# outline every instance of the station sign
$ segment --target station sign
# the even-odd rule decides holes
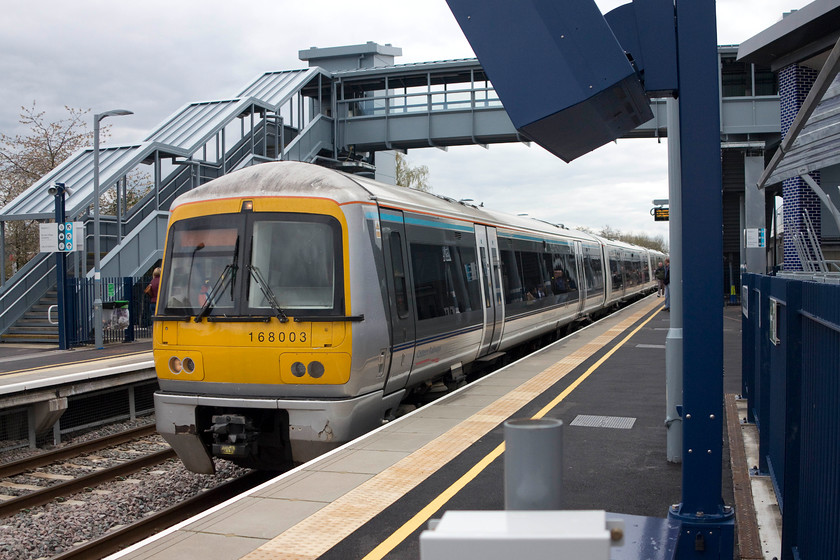
[[[669,207],[657,207],[652,209],[652,213],[655,221],[669,221]]]
[[[45,223],[39,224],[40,242],[40,252],[61,252],[68,253],[76,251],[83,251],[84,245],[84,224],[81,222],[63,222],[59,223]]]
[[[766,228],[747,228],[745,231],[745,248],[766,248]]]

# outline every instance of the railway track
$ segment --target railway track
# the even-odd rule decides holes
[[[0,518],[15,514],[20,511],[46,504],[55,500],[60,501],[72,495],[160,463],[175,456],[174,451],[168,448],[152,453],[145,453],[140,457],[123,461],[116,465],[103,468],[76,466],[76,469],[84,472],[94,469],[91,473],[66,479],[68,475],[52,475],[62,481],[40,488],[24,484],[17,484],[11,481],[16,477],[30,473],[42,467],[59,464],[64,461],[129,442],[154,434],[155,430],[153,425],[130,430],[95,440],[66,447],[0,466],[0,485],[18,490],[27,489],[31,491],[0,503]]]
[[[51,560],[96,560],[120,550],[214,506],[272,478],[276,473],[254,471],[215,487],[184,501],[121,528],[113,530],[94,540],[81,544],[58,556],[54,556]]]
[[[198,475],[184,471],[173,451],[157,434],[153,424],[0,465],[0,558],[32,559],[37,558],[101,558],[158,532],[247,490],[275,475],[248,471],[221,464],[216,476]]]
[[[96,451],[135,439],[150,436],[156,434],[156,428],[154,424],[128,429],[112,435],[102,437],[89,441],[67,446],[9,463],[0,464],[0,478],[8,478],[53,463]]]

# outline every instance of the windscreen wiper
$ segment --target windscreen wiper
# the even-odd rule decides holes
[[[238,267],[233,264],[227,264],[212,287],[207,293],[206,300],[193,320],[197,323],[201,322],[202,317],[203,317],[213,309],[213,302],[217,294],[222,292],[230,280],[234,277]],[[230,275],[226,274],[230,271]]]
[[[258,268],[251,265],[247,265],[248,270],[249,270],[263,294],[277,315],[278,319],[282,323],[288,322],[288,318],[278,302],[274,293],[269,285],[262,276]]]

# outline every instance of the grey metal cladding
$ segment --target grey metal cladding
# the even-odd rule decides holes
[[[789,150],[765,183],[769,185],[816,170],[840,163],[840,73],[835,78]]]

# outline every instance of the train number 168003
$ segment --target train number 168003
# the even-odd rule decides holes
[[[249,332],[248,334],[250,342],[267,343],[278,343],[293,342],[303,343],[307,342],[307,333],[303,331],[298,332],[290,331],[289,332],[281,331],[276,333],[271,331],[267,332]]]

